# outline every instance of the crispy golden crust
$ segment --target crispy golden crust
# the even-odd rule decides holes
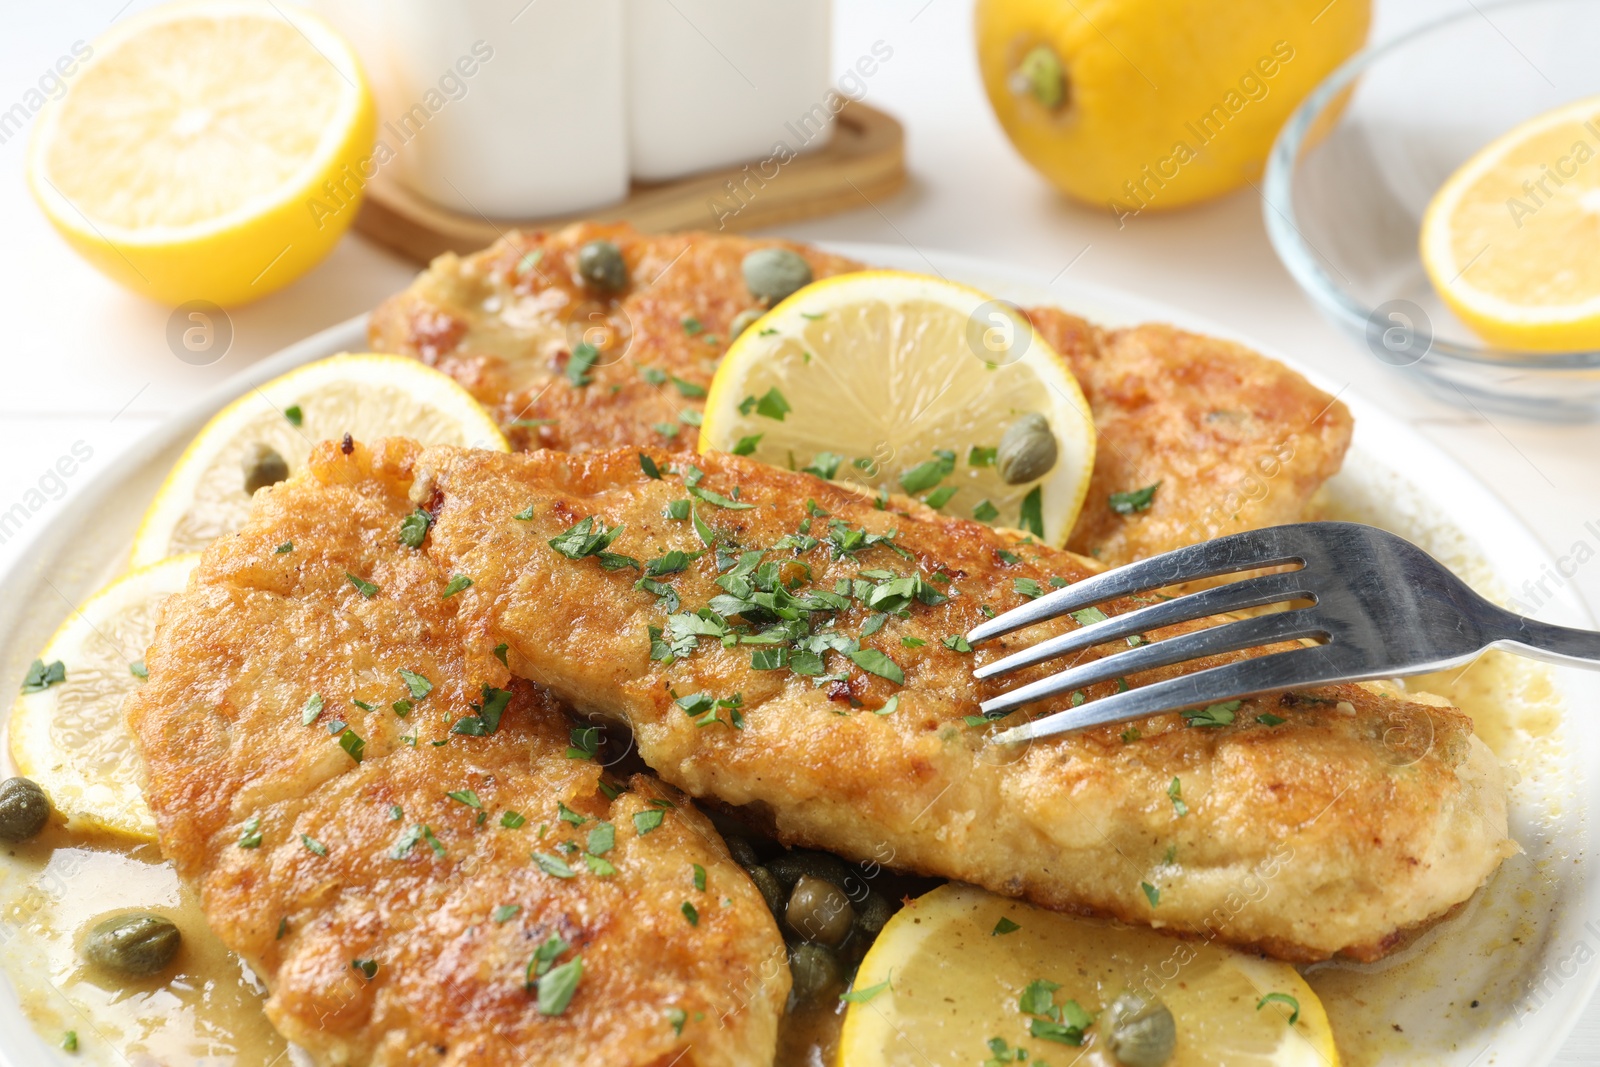
[[[432,448],[419,458],[414,496],[438,515],[427,551],[444,566],[475,577],[460,606],[477,646],[506,642],[512,670],[581,708],[631,724],[642,756],[662,777],[691,793],[754,808],[789,842],[827,848],[848,857],[959,879],[1057,908],[1086,910],[1268,950],[1291,960],[1381,956],[1406,931],[1466,900],[1507,854],[1505,800],[1497,766],[1461,713],[1354,686],[1243,702],[1230,726],[1198,729],[1174,714],[1098,729],[1021,748],[993,748],[965,719],[993,689],[970,678],[972,666],[1044,635],[1031,631],[963,655],[942,641],[1022,601],[1017,579],[1074,581],[1089,572],[1073,555],[1013,542],[987,526],[942,517],[906,500],[887,512],[838,485],[722,455],[652,454],[666,477],[648,478],[635,451],[578,455],[543,452],[517,456]],[[918,603],[861,638],[871,612],[858,601],[814,620],[891,658],[904,673],[904,685],[865,672],[835,650],[825,653],[829,682],[781,670],[752,670],[754,646],[691,638],[673,663],[652,658],[652,627],[674,634],[661,598],[636,586],[637,570],[564,557],[547,542],[587,516],[624,529],[608,550],[643,561],[704,548],[691,523],[666,516],[692,462],[706,471],[699,488],[756,505],[739,511],[699,500],[695,511],[729,550],[766,549],[810,520],[817,546],[768,551],[765,559],[797,559],[811,569],[801,590],[829,590],[872,569],[952,578],[944,603]],[[688,611],[724,592],[711,552],[667,580]],[[880,544],[832,559],[828,530],[835,523],[894,537],[913,563]],[[673,699],[696,694],[742,701],[707,726]],[[1185,815],[1168,794],[1177,778]],[[1109,682],[1086,693],[1090,700],[1116,688]],[[1135,686],[1171,672],[1127,678]]]
[[[453,375],[496,413],[518,447],[589,451],[625,446],[678,447],[659,427],[683,427],[678,414],[704,405],[668,379],[652,385],[639,372],[647,367],[681,379],[691,393],[708,385],[736,315],[754,305],[739,272],[741,259],[753,248],[781,244],[805,255],[817,277],[862,269],[861,264],[797,244],[702,233],[642,236],[625,227],[582,224],[551,234],[514,234],[472,257],[442,256],[408,289],[376,309],[369,334],[374,349],[416,357]],[[1226,533],[1300,519],[1310,496],[1341,464],[1352,431],[1348,410],[1297,374],[1236,344],[1157,326],[1105,332],[1056,308],[1028,312],[1043,335],[1069,360],[1085,391],[1101,437],[1087,504],[1068,546],[1113,565]],[[635,284],[618,300],[602,300],[578,282],[575,249],[598,236],[619,244]],[[585,339],[604,350],[589,387],[577,388],[562,374],[572,347]],[[1159,483],[1150,511],[1122,517],[1109,509],[1108,494]],[[703,327],[692,335],[683,325],[687,319]]]
[[[707,822],[682,796],[650,778],[636,776],[614,802],[597,789],[604,772],[593,760],[567,759],[568,723],[553,699],[511,674],[467,629],[443,590],[450,576],[424,554],[396,543],[415,446],[389,441],[374,451],[322,446],[306,473],[257,497],[250,525],[210,548],[188,590],[169,601],[147,658],[150,680],[129,703],[127,719],[150,772],[146,796],[157,817],[163,849],[184,877],[200,883],[209,924],[270,984],[267,1012],[278,1029],[324,1064],[485,1065],[509,1063],[742,1064],[770,1061],[789,980],[781,939],[766,905]],[[583,958],[582,982],[565,1013],[546,1018],[524,984],[528,961],[553,934],[571,945],[555,963]],[[485,701],[487,685],[511,694],[497,729],[483,737],[451,731]],[[589,870],[581,850],[604,821],[616,829],[609,876]],[[553,877],[530,860],[532,850],[562,858],[579,872],[572,878]],[[328,725],[337,718],[366,743],[358,764]],[[423,674],[433,690],[416,699],[400,670]],[[664,811],[660,826],[640,836],[634,816]],[[356,959],[376,962],[370,981],[354,968]],[[252,825],[260,830],[257,848],[239,845]],[[470,789],[481,809],[445,794]],[[519,829],[501,824],[508,810],[527,819]],[[378,586],[367,599],[346,574]],[[403,719],[390,707],[399,699],[415,703]],[[696,864],[707,872],[704,892],[695,887]],[[694,926],[680,908],[687,900],[698,912]],[[501,904],[521,909],[496,922]]]
[[[1353,431],[1348,409],[1294,372],[1235,343],[1155,325],[1106,332],[1055,308],[1038,308],[1027,312],[1038,330],[1069,361],[1091,405],[1098,434],[1096,463],[1084,509],[1067,544],[1070,549],[1115,565],[1235,532],[1302,520],[1310,497],[1340,468]],[[1108,507],[1109,494],[1135,490],[1160,482],[1148,509],[1128,517]]]

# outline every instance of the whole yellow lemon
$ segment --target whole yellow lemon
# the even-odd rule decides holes
[[[978,0],[975,13],[978,54],[986,92],[1005,131],[1023,156],[1063,192],[1126,217],[1145,211],[1173,208],[1228,192],[1259,176],[1275,136],[1293,109],[1325,76],[1362,46],[1371,20],[1369,0],[985,0]]]

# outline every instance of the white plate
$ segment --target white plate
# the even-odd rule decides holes
[[[1544,1065],[1555,1055],[1600,979],[1600,968],[1580,966],[1600,951],[1600,924],[1587,925],[1598,895],[1592,872],[1590,812],[1597,810],[1597,781],[1585,768],[1600,766],[1600,729],[1591,715],[1564,715],[1556,734],[1542,742],[1516,745],[1511,764],[1521,778],[1512,791],[1512,834],[1523,847],[1457,917],[1437,927],[1397,958],[1339,977],[1359,984],[1374,1010],[1383,1064]],[[89,484],[0,579],[0,602],[12,607],[0,621],[0,685],[13,688],[65,613],[121,569],[137,522],[181,448],[216,410],[246,390],[304,363],[339,351],[365,349],[364,317],[325,331],[250,367],[130,450]],[[1342,473],[1328,485],[1333,512],[1385,526],[1424,545],[1492,598],[1555,567],[1531,532],[1465,470],[1408,427],[1345,391],[1342,383],[1296,368],[1349,405],[1356,417],[1356,441]],[[895,247],[841,244],[829,249],[876,265],[941,274],[1023,304],[1053,303],[1108,327],[1156,320],[1240,341],[1293,367],[1295,362],[1199,317],[1129,295],[1076,283],[1051,288],[998,264],[944,253],[917,253]],[[9,987],[0,985],[0,1062],[29,1067],[68,1059],[34,1034]],[[1600,708],[1600,676],[1530,664],[1524,679],[1549,677],[1564,708]],[[1571,587],[1558,584],[1537,613],[1548,622],[1594,626]]]

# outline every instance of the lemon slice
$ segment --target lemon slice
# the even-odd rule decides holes
[[[324,256],[354,219],[372,164],[375,127],[374,104],[353,51],[331,27],[299,6],[256,0],[199,0],[164,5],[127,20],[100,38],[61,99],[42,110],[26,164],[31,190],[54,226],[75,249],[105,274],[134,290],[172,305],[198,299],[232,305],[269,293],[304,273]]]
[[[314,444],[346,435],[365,442],[386,436],[408,436],[428,445],[445,444],[509,452],[507,440],[487,412],[451,378],[405,357],[374,354],[343,354],[309,364],[250,391],[219,412],[201,431],[177,462],[146,513],[135,536],[131,565],[139,567],[172,555],[201,550],[217,537],[240,529],[250,509],[243,466],[247,451],[257,446],[269,447],[283,459],[289,475],[303,467]]]
[[[1151,931],[1054,913],[970,887],[950,883],[915,900],[889,921],[860,966],[841,1035],[839,1067],[936,1067],[999,1062],[1077,1064],[1081,1067],[1121,1067],[1109,1048],[1112,1022],[1106,1008],[1121,995],[1131,992],[1166,1005],[1175,1020],[1176,1044],[1164,1067],[1337,1067],[1338,1058],[1326,1014],[1312,990],[1292,967],[1200,942],[1179,941]],[[1079,1035],[1061,1035],[1058,1027],[1076,1021],[1070,1001],[1094,1019]],[[1081,1040],[1081,1048],[1034,1034],[1035,1029]],[[1060,1018],[1037,1012],[1048,1003]]]
[[[833,276],[799,290],[738,336],[720,364],[709,391],[698,447],[746,454],[767,463],[915,496],[947,513],[1029,530],[1052,544],[1063,544],[1082,504],[1094,463],[1095,432],[1087,403],[1070,369],[1019,311],[976,290],[929,277],[888,270]],[[1042,415],[1056,443],[1056,461],[1042,476],[1015,486],[1003,480],[992,456],[1008,427],[1026,414]]]
[[[144,652],[154,635],[157,609],[171,594],[183,590],[200,557],[189,553],[132,572],[97,593],[67,619],[38,656],[43,665],[61,664],[66,679],[17,698],[10,723],[10,750],[20,773],[38,783],[72,829],[108,831],[154,841],[157,826],[141,795],[138,760],[121,715],[124,698],[142,683]]]
[[[1570,104],[1523,123],[1481,150],[1444,183],[1425,211],[1421,232],[1421,257],[1434,286],[1451,310],[1490,343],[1513,349],[1563,351],[1600,348],[1600,261],[1593,252],[1600,239],[1600,128],[1600,96]]]

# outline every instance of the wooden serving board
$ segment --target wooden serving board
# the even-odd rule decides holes
[[[354,227],[365,236],[420,263],[446,251],[466,253],[483,248],[513,229],[549,230],[580,219],[627,222],[646,233],[691,229],[741,231],[858,208],[899,191],[906,180],[903,127],[894,117],[858,102],[850,102],[837,114],[834,135],[827,146],[780,163],[774,158],[661,183],[634,183],[630,196],[619,203],[566,215],[532,219],[494,219],[458,213],[431,203],[381,172],[370,181]]]

